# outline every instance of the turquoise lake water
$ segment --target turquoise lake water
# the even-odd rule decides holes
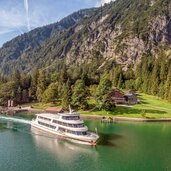
[[[4,121],[0,120],[0,171],[167,171],[171,171],[171,123],[141,123],[131,123],[103,124],[98,121],[86,121],[86,123],[93,132],[96,127],[101,138],[98,145],[95,147],[75,144],[64,140],[47,135],[30,128],[30,126],[25,124],[10,122],[12,121]]]

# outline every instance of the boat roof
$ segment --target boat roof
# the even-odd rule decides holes
[[[81,114],[77,113],[59,113],[56,115],[65,116],[79,116]]]

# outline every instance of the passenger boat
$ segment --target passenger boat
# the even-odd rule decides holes
[[[80,119],[80,114],[76,113],[68,112],[70,113],[61,113],[53,114],[47,113],[37,114],[37,117],[31,121],[31,126],[41,130],[64,138],[78,143],[92,145],[96,145],[97,141],[99,138],[100,137],[96,134],[89,131],[88,132],[88,127],[84,125],[84,121]]]

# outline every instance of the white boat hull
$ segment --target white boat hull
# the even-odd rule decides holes
[[[81,144],[90,145],[96,145],[97,143],[97,139],[89,140],[91,139],[80,138],[67,135],[66,134],[59,131],[49,129],[42,126],[33,121],[31,122],[31,126],[38,129],[51,134],[55,135],[59,137],[61,137],[73,142]]]

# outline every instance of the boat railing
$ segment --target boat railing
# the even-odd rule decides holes
[[[87,129],[88,131],[88,127],[87,126],[79,127],[73,127],[65,125],[59,125],[65,128],[68,128],[78,130],[83,130]]]

